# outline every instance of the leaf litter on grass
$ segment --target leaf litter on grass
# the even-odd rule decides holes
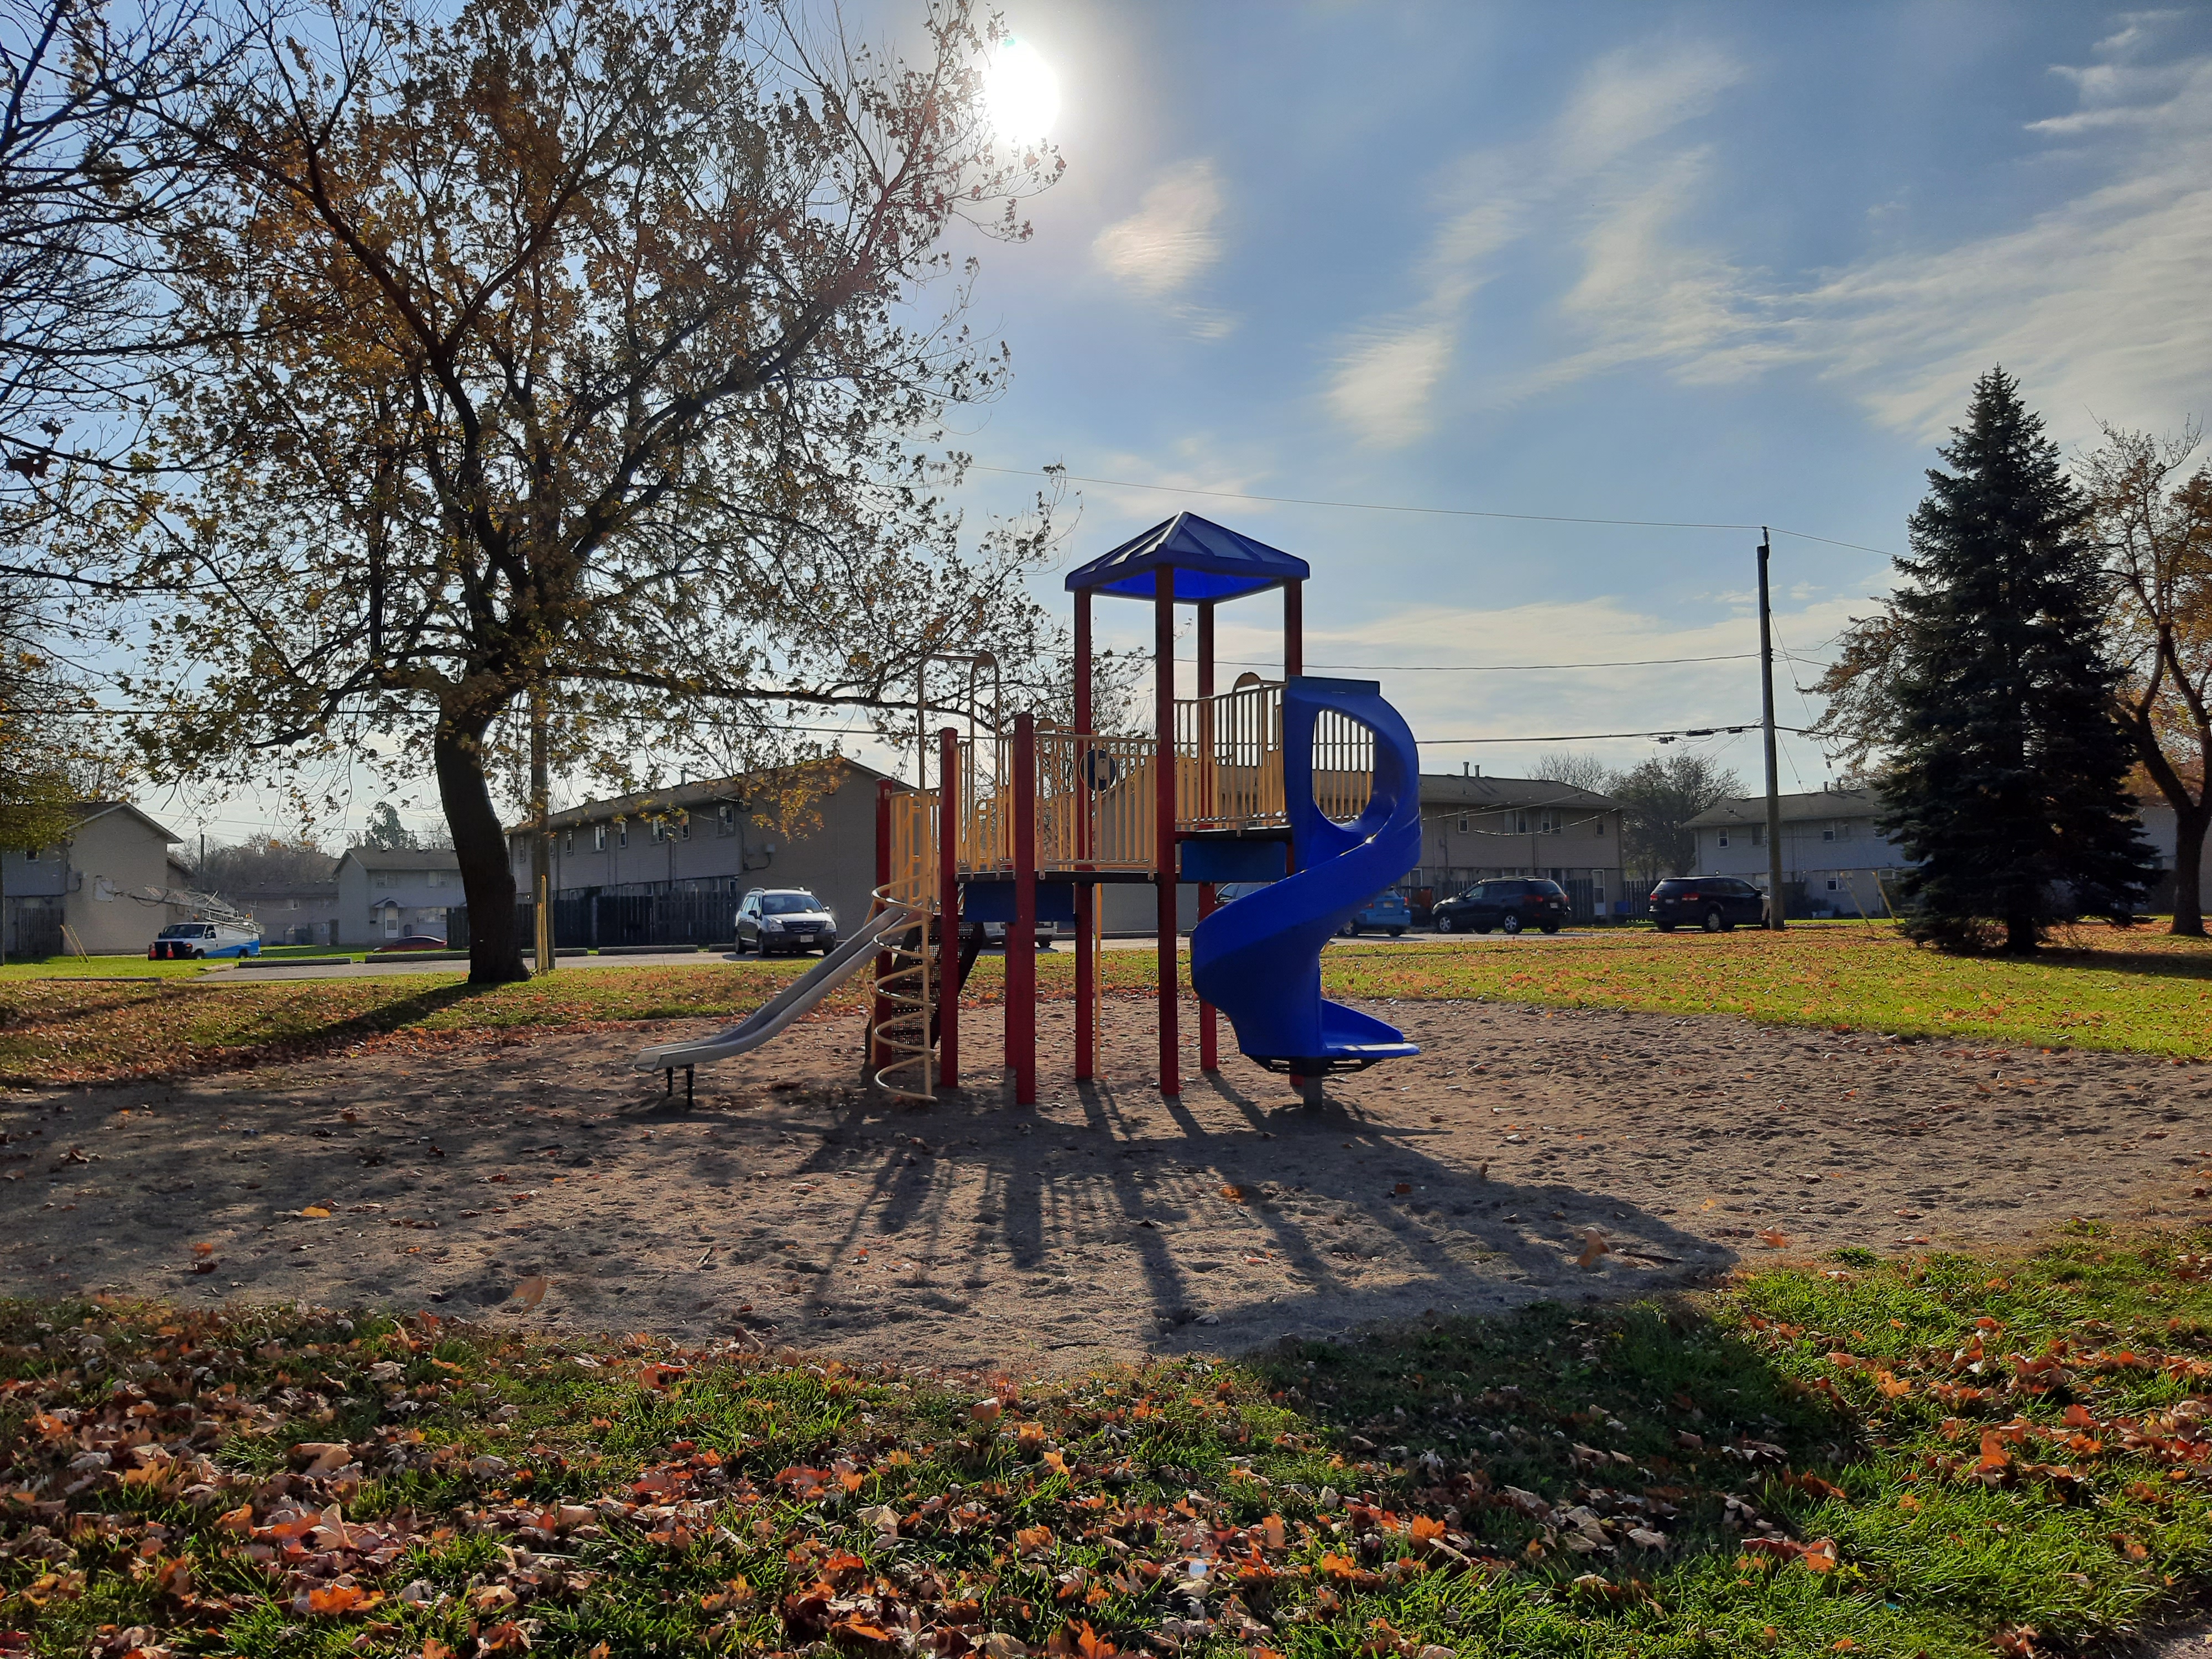
[[[1193,1358],[1053,1382],[926,1377],[726,1345],[535,1340],[435,1319],[247,1309],[184,1311],[123,1301],[0,1304],[0,1628],[37,1653],[316,1651],[398,1655],[829,1649],[856,1655],[1257,1656],[1777,1652],[2036,1653],[2113,1637],[2211,1586],[2212,1239],[2114,1242],[2089,1230],[2039,1257],[2002,1266],[1952,1256],[1769,1269],[1698,1302],[1532,1310],[1504,1320],[1433,1319],[1352,1343],[1289,1342],[1240,1364]]]

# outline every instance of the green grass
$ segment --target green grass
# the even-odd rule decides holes
[[[1435,1322],[1352,1346],[1309,1342],[1239,1364],[1190,1359],[1037,1385],[995,1384],[996,1422],[974,1415],[981,1385],[637,1340],[591,1350],[418,1319],[286,1311],[184,1312],[131,1304],[0,1304],[0,1626],[12,1651],[307,1656],[750,1652],[1253,1656],[1626,1655],[2028,1653],[2109,1640],[2212,1589],[2212,1502],[2199,1407],[2212,1325],[2204,1237],[2119,1242],[2087,1231],[2024,1262],[1946,1257],[1771,1269],[1696,1301]]]
[[[1781,935],[1748,930],[1712,936],[1627,930],[1572,936],[1333,948],[1324,958],[1324,985],[1330,994],[1371,1000],[1480,998],[1569,1006],[1616,1007],[1661,1012],[1736,1014],[1780,1024],[1848,1027],[1969,1041],[2126,1049],[2194,1058],[2212,1054],[2212,944],[2142,930],[2081,927],[2033,959],[1950,957],[1911,945],[1888,924],[1796,924]]]
[[[1626,930],[1574,936],[1332,946],[1322,959],[1325,992],[1367,1001],[1489,999],[1547,1005],[1739,1015],[1771,1022],[1874,1030],[1978,1042],[2130,1049],[2194,1059],[2212,1055],[2212,945],[2160,934],[2087,927],[2036,960],[1948,957],[1909,945],[1887,926],[1848,923],[1712,936]],[[137,963],[120,970],[157,983],[86,984],[82,975],[0,975],[0,1085],[179,1075],[397,1043],[424,1045],[640,1025],[665,1019],[739,1018],[809,965],[807,960],[730,963],[703,956],[695,965],[578,969],[521,985],[469,988],[461,965],[321,981],[256,982],[252,969],[202,972],[202,964]],[[1115,994],[1149,996],[1157,969],[1150,951],[1103,952],[1104,985]],[[988,956],[977,963],[966,1001],[989,1008],[1003,997],[1004,959]],[[1038,960],[1040,996],[1051,1000],[1073,995],[1073,957],[1058,952]],[[857,1017],[862,994],[854,980],[826,1006],[832,1018]]]

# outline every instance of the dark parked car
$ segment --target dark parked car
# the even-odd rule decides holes
[[[1541,878],[1509,878],[1484,881],[1456,896],[1442,901],[1433,907],[1432,918],[1438,933],[1470,932],[1486,934],[1495,928],[1512,935],[1534,926],[1548,933],[1556,933],[1569,918],[1569,903],[1564,890],[1556,882]]]
[[[1750,883],[1738,878],[1717,877],[1662,879],[1652,891],[1650,901],[1651,918],[1660,932],[1670,932],[1681,925],[1696,925],[1709,932],[1726,931],[1740,925],[1759,926],[1765,917],[1765,895]]]
[[[963,921],[961,926],[961,938],[976,939],[981,948],[1003,949],[1009,925],[1002,921],[976,922]],[[1051,950],[1058,933],[1058,923],[1040,920],[1035,926],[1036,947],[1042,951]]]
[[[441,951],[447,949],[447,940],[442,937],[423,934],[408,934],[386,940],[374,946],[368,954]]]
[[[818,948],[826,955],[836,945],[836,921],[828,908],[815,895],[805,890],[754,890],[744,896],[735,917],[735,949],[739,955],[756,948],[764,956],[780,953],[796,953]]]

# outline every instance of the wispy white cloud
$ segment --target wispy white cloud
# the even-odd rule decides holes
[[[1223,249],[1218,226],[1225,208],[1225,193],[1216,166],[1209,158],[1197,158],[1176,164],[1164,172],[1146,191],[1135,213],[1105,227],[1092,242],[1093,257],[1108,274],[1143,297],[1158,301],[1176,301],[1169,309],[1202,335],[1214,338],[1233,328],[1234,319],[1178,299],[1220,259]]]
[[[1457,320],[1487,277],[1490,261],[1543,222],[1556,222],[1579,197],[1593,192],[1621,204],[1621,212],[1601,226],[1583,283],[1568,302],[1603,332],[1603,314],[1618,308],[1610,291],[1644,276],[1641,244],[1651,242],[1679,187],[1665,175],[1680,163],[1673,150],[1653,149],[1685,124],[1709,112],[1717,98],[1744,72],[1734,60],[1710,46],[1692,45],[1650,52],[1622,51],[1601,58],[1583,77],[1561,114],[1540,137],[1526,144],[1477,153],[1450,171],[1439,192],[1440,223],[1418,271],[1424,291],[1405,311],[1362,325],[1338,348],[1324,394],[1333,413],[1364,443],[1387,448],[1414,441],[1431,429],[1460,332]],[[1723,301],[1715,274],[1679,262],[1669,283],[1668,303],[1678,313],[1677,337],[1709,329],[1708,312]],[[1600,344],[1578,374],[1620,356],[1620,347]]]
[[[1413,441],[1428,429],[1433,391],[1454,358],[1455,331],[1449,321],[1432,318],[1381,328],[1347,343],[1330,381],[1326,397],[1339,419],[1366,441],[1388,447]]]
[[[1686,229],[1712,198],[1711,149],[1683,140],[1683,125],[1710,108],[1740,71],[1725,57],[1689,48],[1650,62],[1616,54],[1592,68],[1554,125],[1547,147],[1471,156],[1445,198],[1422,273],[1427,295],[1403,317],[1365,325],[1332,368],[1326,392],[1331,410],[1370,443],[1404,444],[1429,428],[1442,371],[1419,383],[1431,402],[1391,408],[1341,392],[1364,340],[1465,338],[1466,308],[1489,280],[1498,256],[1541,224],[1571,228],[1580,270],[1549,307],[1563,347],[1544,362],[1485,383],[1484,402],[1505,407],[1634,362],[1652,363],[1686,383],[1726,381],[1797,363],[1848,388],[1881,423],[1923,440],[1942,434],[1974,376],[1998,361],[2021,376],[2061,436],[2086,435],[2096,414],[2152,426],[2203,412],[2212,358],[2212,310],[2201,298],[2212,259],[2212,58],[2160,58],[2164,12],[2125,16],[2085,63],[2052,69],[2074,92],[2075,109],[2027,125],[2027,135],[2100,172],[2099,180],[2020,226],[1990,235],[1884,253],[1792,284],[1739,262]]]
[[[1692,44],[1651,53],[1627,48],[1606,56],[1588,70],[1548,141],[1553,167],[1565,179],[1586,176],[1644,148],[1688,121],[1709,112],[1720,94],[1741,79],[1744,70],[1735,60],[1709,45]]]

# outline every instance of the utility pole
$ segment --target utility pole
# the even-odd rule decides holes
[[[556,961],[550,896],[550,838],[547,825],[550,796],[545,705],[542,686],[533,684],[531,691],[532,860],[536,971],[540,975],[552,972]]]
[[[1767,927],[1779,932],[1785,927],[1783,849],[1779,799],[1774,699],[1769,568],[1771,548],[1768,532],[1764,526],[1757,558],[1760,641],[1769,886]]]

